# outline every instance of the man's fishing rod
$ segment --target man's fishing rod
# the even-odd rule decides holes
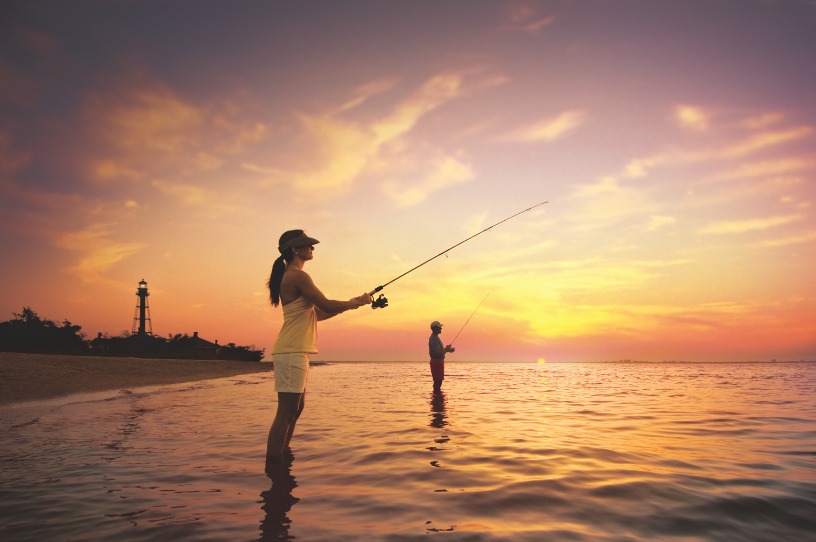
[[[372,295],[382,290],[387,286],[424,265],[483,233],[499,225],[548,202],[544,201],[519,212],[496,223],[486,228],[454,245],[434,256],[416,266],[386,283],[377,287],[368,294]],[[384,308],[388,305],[388,301],[382,293],[377,299],[372,302],[371,309],[380,308]]]
[[[487,298],[490,294],[489,292],[477,306],[468,318],[449,344],[449,345],[453,345],[456,339],[478,310],[482,304]]]

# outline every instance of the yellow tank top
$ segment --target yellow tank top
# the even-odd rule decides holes
[[[314,306],[301,296],[289,303],[283,306],[283,324],[273,348],[273,354],[280,353],[317,353],[317,320]]]

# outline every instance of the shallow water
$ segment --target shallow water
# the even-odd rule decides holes
[[[564,541],[615,540],[799,541],[816,539],[816,364],[522,364],[450,363],[442,394],[432,394],[427,363],[341,363],[312,368],[305,410],[294,437],[292,465],[269,478],[263,472],[266,435],[277,405],[271,375],[251,375],[178,386],[163,386],[0,408],[0,537],[4,540],[259,540],[338,541],[349,540]]]

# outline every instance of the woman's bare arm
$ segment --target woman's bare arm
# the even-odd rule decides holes
[[[286,286],[294,286],[304,298],[315,306],[317,315],[319,320],[327,319],[346,311],[356,309],[370,302],[370,296],[366,294],[344,301],[328,299],[317,287],[307,273],[301,270],[294,270],[289,278],[290,282]]]

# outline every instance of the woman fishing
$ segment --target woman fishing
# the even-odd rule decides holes
[[[275,385],[278,396],[278,405],[275,418],[269,432],[266,459],[267,472],[273,465],[280,464],[285,451],[291,453],[289,445],[297,421],[304,408],[305,389],[309,370],[309,355],[317,352],[317,321],[328,319],[348,310],[355,309],[371,303],[371,296],[366,293],[346,301],[328,299],[317,287],[303,268],[305,263],[313,258],[314,246],[320,242],[310,237],[302,230],[290,230],[280,236],[278,248],[281,256],[274,262],[268,284],[271,302],[274,306],[283,305],[283,324],[273,348]]]

